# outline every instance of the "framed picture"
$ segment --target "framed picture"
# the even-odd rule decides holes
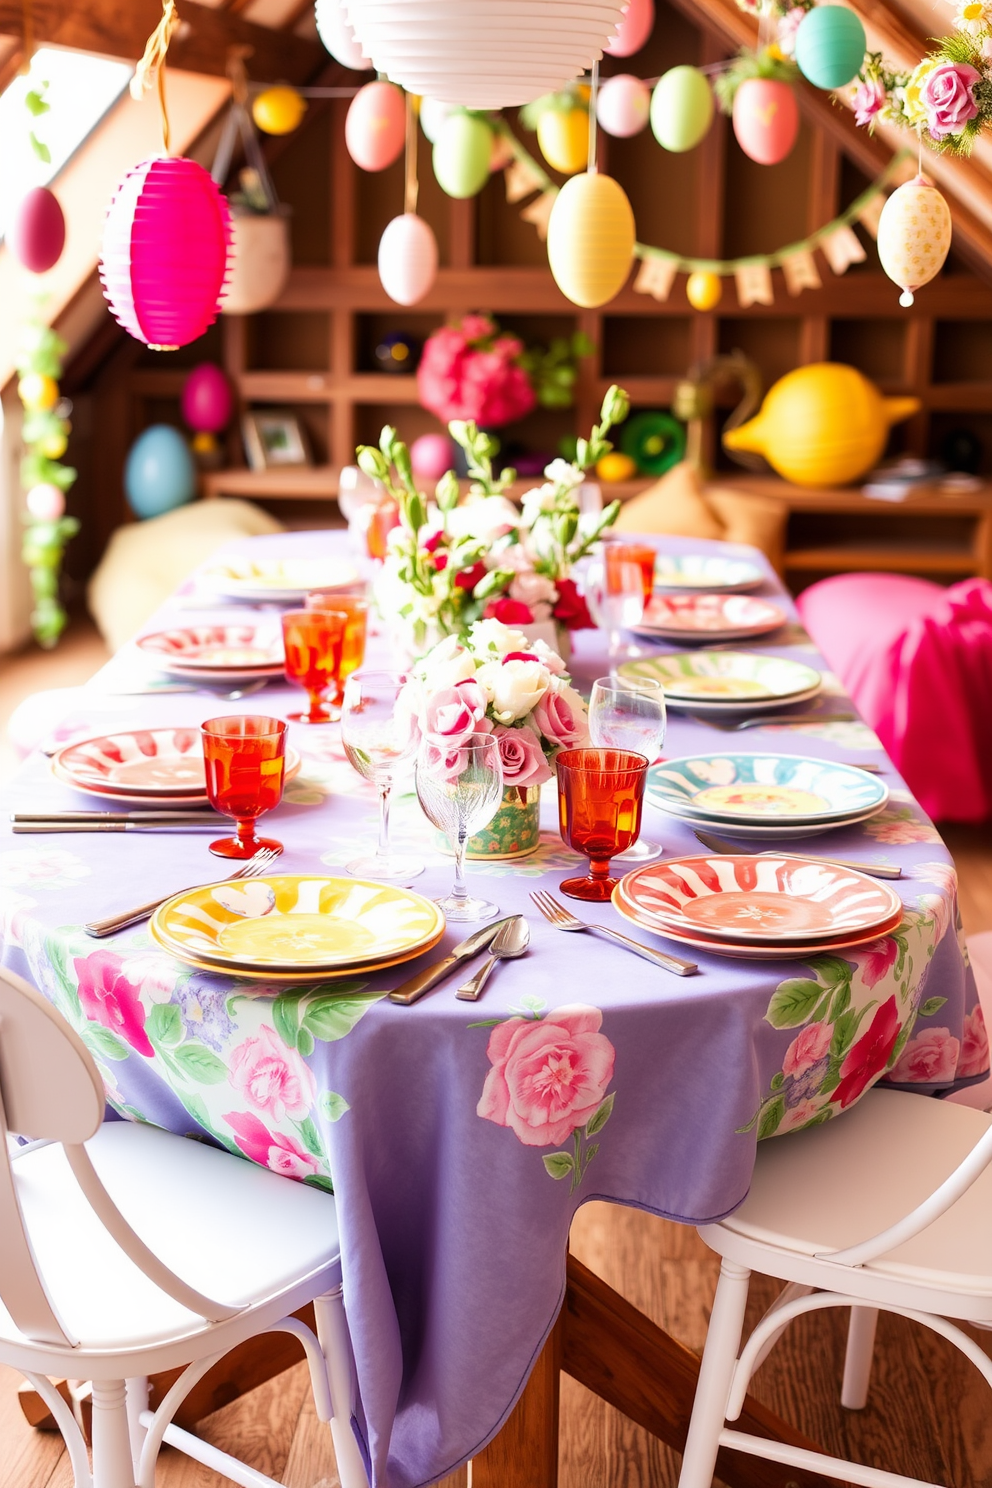
[[[297,416],[278,410],[246,412],[243,421],[243,436],[247,460],[251,469],[258,470],[280,467],[307,466],[311,463],[309,451],[304,432]]]

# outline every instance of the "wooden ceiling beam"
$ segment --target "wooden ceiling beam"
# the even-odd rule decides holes
[[[246,64],[250,77],[260,81],[283,81],[300,84],[307,82],[327,63],[327,54],[318,42],[283,31],[253,24],[234,13],[199,4],[194,0],[176,0],[182,23],[169,49],[169,62],[177,68],[217,76],[225,76],[228,48],[236,45],[252,48]],[[33,25],[36,46],[48,44],[133,61],[141,57],[147,39],[161,18],[161,0],[33,0]],[[0,0],[0,35],[21,37],[24,17],[23,0]]]

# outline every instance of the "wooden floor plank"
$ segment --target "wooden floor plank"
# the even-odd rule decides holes
[[[24,1419],[17,1397],[21,1376],[11,1369],[0,1365],[0,1488],[47,1488],[60,1458],[66,1454],[60,1435],[35,1431]]]

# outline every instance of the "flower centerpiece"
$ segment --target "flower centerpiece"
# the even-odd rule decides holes
[[[568,338],[555,338],[548,348],[526,347],[519,338],[502,330],[490,316],[474,314],[463,317],[459,324],[442,327],[427,337],[417,372],[418,392],[422,406],[446,423],[454,420],[471,421],[482,427],[500,427],[526,415],[536,406],[567,408],[573,403],[578,358],[593,353],[594,345],[581,331]]]
[[[599,420],[588,439],[578,439],[574,461],[555,460],[545,469],[546,483],[524,495],[521,511],[506,494],[516,475],[513,469],[494,470],[499,442],[471,421],[451,421],[448,431],[466,453],[470,487],[463,502],[458,477],[449,469],[437,483],[432,502],[417,488],[407,447],[390,426],[383,429],[378,447],[360,446],[356,454],[361,470],[384,485],[400,510],[400,525],[388,534],[386,555],[374,588],[378,607],[407,653],[421,656],[446,635],[466,635],[474,623],[487,617],[520,627],[551,623],[562,632],[592,624],[571,572],[575,563],[586,554],[620,512],[617,500],[598,513],[580,514],[577,492],[587,470],[612,448],[606,433],[630,411],[627,394],[614,385],[605,396]]]
[[[497,739],[504,775],[503,803],[492,823],[468,843],[469,857],[519,857],[534,851],[539,843],[539,795],[541,785],[553,777],[552,760],[559,749],[581,747],[589,743],[587,708],[581,697],[571,684],[564,660],[542,640],[530,643],[523,632],[489,617],[472,623],[465,636],[448,635],[414,665],[409,701],[418,718],[422,734],[441,751],[454,777],[464,768],[459,752],[473,733],[493,733]]]
[[[879,52],[867,54],[852,99],[857,124],[873,130],[878,122],[895,123],[915,130],[924,144],[937,153],[969,155],[976,138],[992,124],[992,6],[983,0],[965,0],[957,6],[955,33],[938,40],[936,47],[910,72],[891,68]]]

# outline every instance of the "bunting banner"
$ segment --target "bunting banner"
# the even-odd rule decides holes
[[[645,258],[641,262],[633,287],[636,292],[649,294],[659,302],[666,302],[678,272],[676,264],[667,260],[656,258]]]
[[[755,303],[769,305],[774,304],[774,295],[770,267],[764,263],[738,265],[734,275],[739,305],[743,308]]]
[[[812,252],[806,249],[801,249],[782,260],[781,265],[787,291],[790,296],[796,296],[806,288],[817,289],[823,286]]]
[[[878,233],[878,225],[885,202],[885,198],[881,195],[877,195],[870,201],[858,215],[858,220],[873,239],[877,239]]]
[[[543,241],[547,240],[549,219],[558,192],[549,190],[544,192],[521,210],[520,215],[523,220],[534,225],[538,233],[539,238]]]
[[[515,156],[505,170],[504,175],[507,202],[513,204],[532,194],[546,184],[547,178],[529,161]]]
[[[865,261],[866,257],[865,250],[850,226],[841,225],[822,238],[818,244],[835,276],[844,274],[850,265]]]

